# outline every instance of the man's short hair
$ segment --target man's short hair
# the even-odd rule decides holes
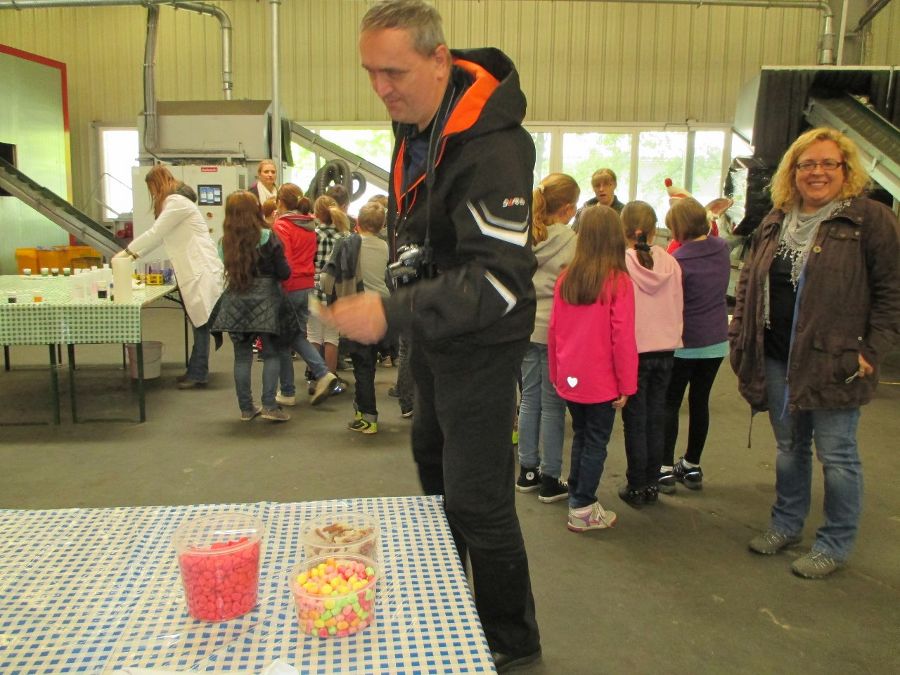
[[[592,174],[591,181],[592,186],[596,185],[608,179],[617,184],[617,178],[615,172],[609,168],[600,168]]]
[[[378,202],[369,202],[360,208],[357,219],[357,224],[360,229],[373,234],[377,234],[383,229],[386,216],[386,210]]]
[[[360,26],[360,33],[372,30],[401,29],[409,31],[416,51],[425,57],[431,55],[439,45],[446,45],[443,31],[441,16],[434,7],[419,0],[383,0],[369,8],[362,20]]]

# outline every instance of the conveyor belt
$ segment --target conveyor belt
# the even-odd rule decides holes
[[[104,227],[51,191],[35,182],[8,162],[0,158],[0,186],[10,194],[37,211],[84,243],[93,247],[109,258],[125,247],[125,243],[115,237]]]
[[[388,191],[388,185],[389,175],[387,171],[371,162],[325,139],[299,124],[291,121],[290,130],[293,138],[303,146],[310,150],[314,151],[328,159],[339,159],[347,162],[351,170],[361,172],[370,183],[383,190]]]
[[[856,98],[848,95],[837,98],[810,98],[805,113],[806,118],[813,126],[830,126],[843,132],[857,144],[863,156],[864,163],[872,178],[892,195],[896,201],[900,201],[900,130]]]

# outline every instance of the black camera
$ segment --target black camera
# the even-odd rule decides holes
[[[399,248],[397,261],[388,265],[387,270],[388,277],[395,287],[407,285],[427,276],[427,271],[431,263],[430,247],[409,244]]]

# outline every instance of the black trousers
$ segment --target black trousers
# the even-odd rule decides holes
[[[689,420],[688,442],[684,457],[689,462],[699,465],[709,428],[709,399],[712,387],[723,358],[691,359],[675,358],[671,378],[666,397],[666,421],[663,465],[673,465],[675,447],[679,431],[679,410],[688,386]]]
[[[626,405],[622,410],[627,467],[626,475],[629,487],[637,489],[656,484],[663,458],[665,441],[666,399],[674,361],[673,353],[647,352],[639,355],[637,392],[629,398]]]
[[[377,412],[375,388],[375,378],[378,348],[374,345],[364,345],[353,342],[349,347],[355,381],[355,394],[354,401],[356,410],[368,416],[373,421],[377,420]]]
[[[416,390],[412,435],[413,452],[424,493],[444,495],[446,513],[463,565],[468,554],[474,581],[476,606],[491,650],[509,654],[530,653],[540,645],[526,552],[515,507],[515,458],[511,437],[516,401],[516,380],[529,340],[488,346],[468,344],[434,350],[416,335],[411,341],[410,358]]]

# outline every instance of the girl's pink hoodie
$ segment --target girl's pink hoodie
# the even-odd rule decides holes
[[[627,275],[621,273],[612,281],[614,292],[608,302],[597,301],[589,305],[569,305],[560,296],[560,286],[565,276],[564,272],[555,285],[554,298],[548,333],[548,355],[550,379],[562,399],[585,404],[609,402],[623,395],[633,395],[637,388],[637,372],[638,360],[634,328],[634,294],[631,281]]]
[[[650,246],[654,264],[653,270],[642,267],[633,248],[626,251],[626,266],[633,282],[635,298],[635,328],[638,353],[673,350],[682,347],[683,309],[682,275],[680,266],[675,259],[660,246]]]

